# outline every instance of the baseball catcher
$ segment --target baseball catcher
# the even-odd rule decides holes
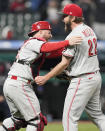
[[[46,56],[48,57],[47,53],[49,53],[49,58],[53,56],[54,55],[51,55],[52,52],[56,54],[54,57],[61,55],[61,53],[58,54],[53,51],[55,51],[62,50],[64,47],[75,44],[80,44],[82,39],[80,38],[82,37],[73,37],[67,40],[58,42],[48,42],[48,40],[52,37],[50,24],[46,21],[39,21],[32,24],[32,28],[30,33],[28,34],[29,38],[26,42],[25,40],[24,43],[18,52],[16,59],[13,64],[8,74],[8,76],[6,80],[5,81],[3,89],[4,93],[4,95],[9,106],[11,114],[11,117],[4,120],[2,126],[0,126],[0,131],[14,131],[18,130],[23,127],[28,131],[42,131],[44,130],[44,126],[47,125],[47,121],[45,117],[46,116],[43,116],[41,112],[39,100],[38,99],[31,84],[32,81],[34,81],[35,76],[39,75],[39,72],[45,60]]]

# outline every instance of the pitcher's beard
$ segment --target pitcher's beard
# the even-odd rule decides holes
[[[66,23],[65,26],[65,32],[71,32],[71,23],[69,22],[70,23]]]

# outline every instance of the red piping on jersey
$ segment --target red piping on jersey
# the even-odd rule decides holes
[[[34,39],[37,39],[45,42],[47,41],[43,38],[37,37],[33,37],[29,38],[29,39],[24,41],[24,45],[27,41]]]
[[[69,116],[73,102],[76,96],[76,94],[78,90],[80,84],[81,78],[80,78],[77,85],[76,89],[71,102],[70,105],[67,116],[67,131],[69,131]]]
[[[22,88],[24,92],[25,96],[26,96],[32,108],[35,115],[36,117],[36,110],[34,108],[34,106],[33,106],[31,101],[29,97],[24,88],[24,84],[22,84]]]
[[[63,40],[65,41],[54,42],[50,42],[44,43],[41,47],[41,51],[40,52],[48,53],[54,51],[58,50],[59,49],[64,48],[64,47],[69,45],[69,41],[67,40]]]

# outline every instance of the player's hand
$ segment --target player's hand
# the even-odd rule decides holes
[[[45,84],[47,81],[46,77],[44,76],[38,76],[34,78],[36,79],[35,80],[36,84],[40,86]]]
[[[83,39],[81,38],[83,37],[77,36],[73,36],[69,38],[68,37],[69,43],[69,45],[72,45],[81,44]]]

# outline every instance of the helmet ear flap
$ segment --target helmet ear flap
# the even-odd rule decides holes
[[[38,32],[39,31],[36,31],[28,33],[29,38],[30,37],[34,37],[32,36]]]

